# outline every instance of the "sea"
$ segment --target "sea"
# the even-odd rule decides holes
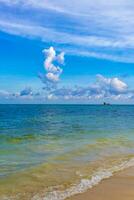
[[[109,178],[115,173],[129,167],[134,166],[134,105],[50,105],[0,105],[0,200],[63,200],[73,195],[84,192],[100,183],[104,179]]]

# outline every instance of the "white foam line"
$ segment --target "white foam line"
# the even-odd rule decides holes
[[[47,194],[42,198],[41,198],[37,195],[36,195],[31,199],[34,200],[63,200],[67,198],[76,194],[82,193],[86,191],[99,183],[103,180],[108,178],[112,176],[114,172],[117,172],[130,167],[133,166],[134,166],[134,158],[133,158],[128,161],[124,161],[124,162],[117,166],[112,167],[108,169],[99,171],[94,174],[93,175],[91,179],[82,179],[78,185],[74,186],[73,186],[69,188],[64,191],[54,191]]]

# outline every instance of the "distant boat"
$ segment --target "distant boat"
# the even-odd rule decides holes
[[[110,103],[108,103],[104,102],[103,105],[110,105]]]

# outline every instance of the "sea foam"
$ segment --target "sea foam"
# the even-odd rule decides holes
[[[114,166],[108,169],[100,170],[93,174],[91,179],[81,179],[80,183],[67,189],[63,191],[53,191],[49,193],[45,194],[43,198],[41,198],[37,195],[36,195],[31,199],[34,200],[63,200],[76,194],[82,193],[86,191],[96,185],[100,183],[101,181],[110,177],[114,174],[113,173],[117,172],[130,167],[134,166],[134,158],[132,158],[128,161],[125,161],[118,165],[119,166]]]

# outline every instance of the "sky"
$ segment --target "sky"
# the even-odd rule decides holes
[[[90,103],[102,103],[105,101],[110,103],[129,104],[134,104],[134,4],[133,0],[78,0],[18,0],[0,0],[0,103]]]

